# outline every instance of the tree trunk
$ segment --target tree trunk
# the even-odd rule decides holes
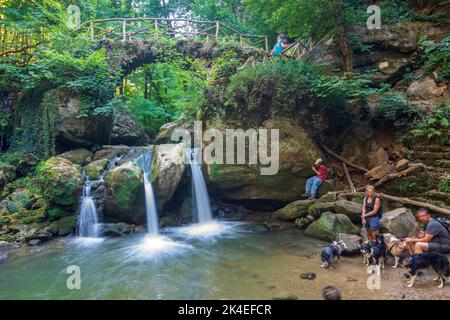
[[[341,53],[343,57],[343,72],[353,72],[352,59],[352,52],[350,47],[345,36],[346,32],[345,31],[345,27],[342,18],[342,11],[341,6],[338,0],[332,0],[333,11],[335,22],[338,29],[338,42]]]

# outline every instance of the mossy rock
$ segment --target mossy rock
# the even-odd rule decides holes
[[[134,162],[129,161],[107,172],[105,179],[105,186],[106,190],[105,195],[105,215],[109,216],[112,220],[120,221],[138,224],[145,222],[145,203],[143,197],[142,171]]]
[[[71,162],[64,158],[57,156],[49,159],[40,165],[38,177],[40,182],[43,195],[50,203],[67,207],[77,204],[79,199],[83,182],[83,179],[80,166]]]
[[[95,180],[99,179],[101,175],[106,168],[109,162],[107,159],[101,159],[92,162],[85,166],[85,173],[91,180]]]
[[[5,201],[5,206],[7,209],[9,213],[15,213],[22,209],[31,209],[31,208],[36,200],[30,191],[26,189],[22,188],[20,188],[15,191],[9,195]]]
[[[316,200],[299,200],[294,202],[293,202],[282,208],[278,210],[274,213],[280,220],[287,221],[293,221],[298,218],[303,217],[305,217],[308,213],[308,207],[314,204]]]
[[[4,185],[12,181],[16,178],[16,170],[15,166],[8,164],[4,163],[0,163],[0,186]]]
[[[334,212],[335,204],[334,202],[317,202],[308,207],[308,214],[312,216],[317,219],[318,218],[320,217],[322,213],[327,212]]]
[[[57,156],[66,159],[75,164],[77,164],[81,166],[88,162],[92,159],[93,153],[88,150],[83,148],[78,148],[80,149],[76,149],[69,151],[65,152]]]
[[[64,236],[70,234],[75,226],[76,226],[76,216],[72,216],[68,217],[65,217],[56,221],[49,226],[49,230],[55,235],[60,236]]]
[[[320,239],[327,241],[333,241],[338,239],[338,233],[354,234],[358,234],[358,228],[354,226],[350,219],[346,215],[340,214],[335,214],[331,212],[324,212],[319,219],[313,222],[309,225],[305,231],[305,234]]]

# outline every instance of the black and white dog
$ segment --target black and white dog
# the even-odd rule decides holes
[[[375,242],[368,242],[360,243],[360,250],[364,258],[364,262],[367,266],[367,273],[372,273],[372,266],[378,267],[385,268],[385,263],[387,260],[387,250],[383,235],[379,234],[376,238]]]
[[[424,253],[422,254],[415,254],[408,258],[404,262],[404,266],[408,268],[410,276],[409,280],[408,287],[412,287],[418,272],[417,271],[421,269],[425,269],[430,267],[437,273],[438,277],[433,280],[441,282],[437,288],[442,288],[446,282],[446,278],[450,276],[450,269],[448,257],[444,255],[439,253]]]
[[[340,258],[344,250],[348,248],[344,241],[340,240],[341,241],[334,241],[322,250],[321,255],[321,259],[322,263],[321,267],[328,268],[330,268],[332,264],[333,259],[336,257],[338,260],[338,262],[340,262]]]

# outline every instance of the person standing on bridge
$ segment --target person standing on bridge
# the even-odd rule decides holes
[[[276,43],[272,51],[272,56],[275,57],[280,55],[282,51],[286,49],[288,47],[287,38],[285,34],[281,33],[277,34]]]

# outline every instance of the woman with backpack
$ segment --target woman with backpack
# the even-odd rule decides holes
[[[372,186],[368,186],[366,189],[366,196],[363,201],[362,212],[361,218],[363,227],[367,230],[369,240],[371,243],[376,241],[377,236],[379,233],[381,222],[382,209],[380,200],[375,193],[375,188]]]

